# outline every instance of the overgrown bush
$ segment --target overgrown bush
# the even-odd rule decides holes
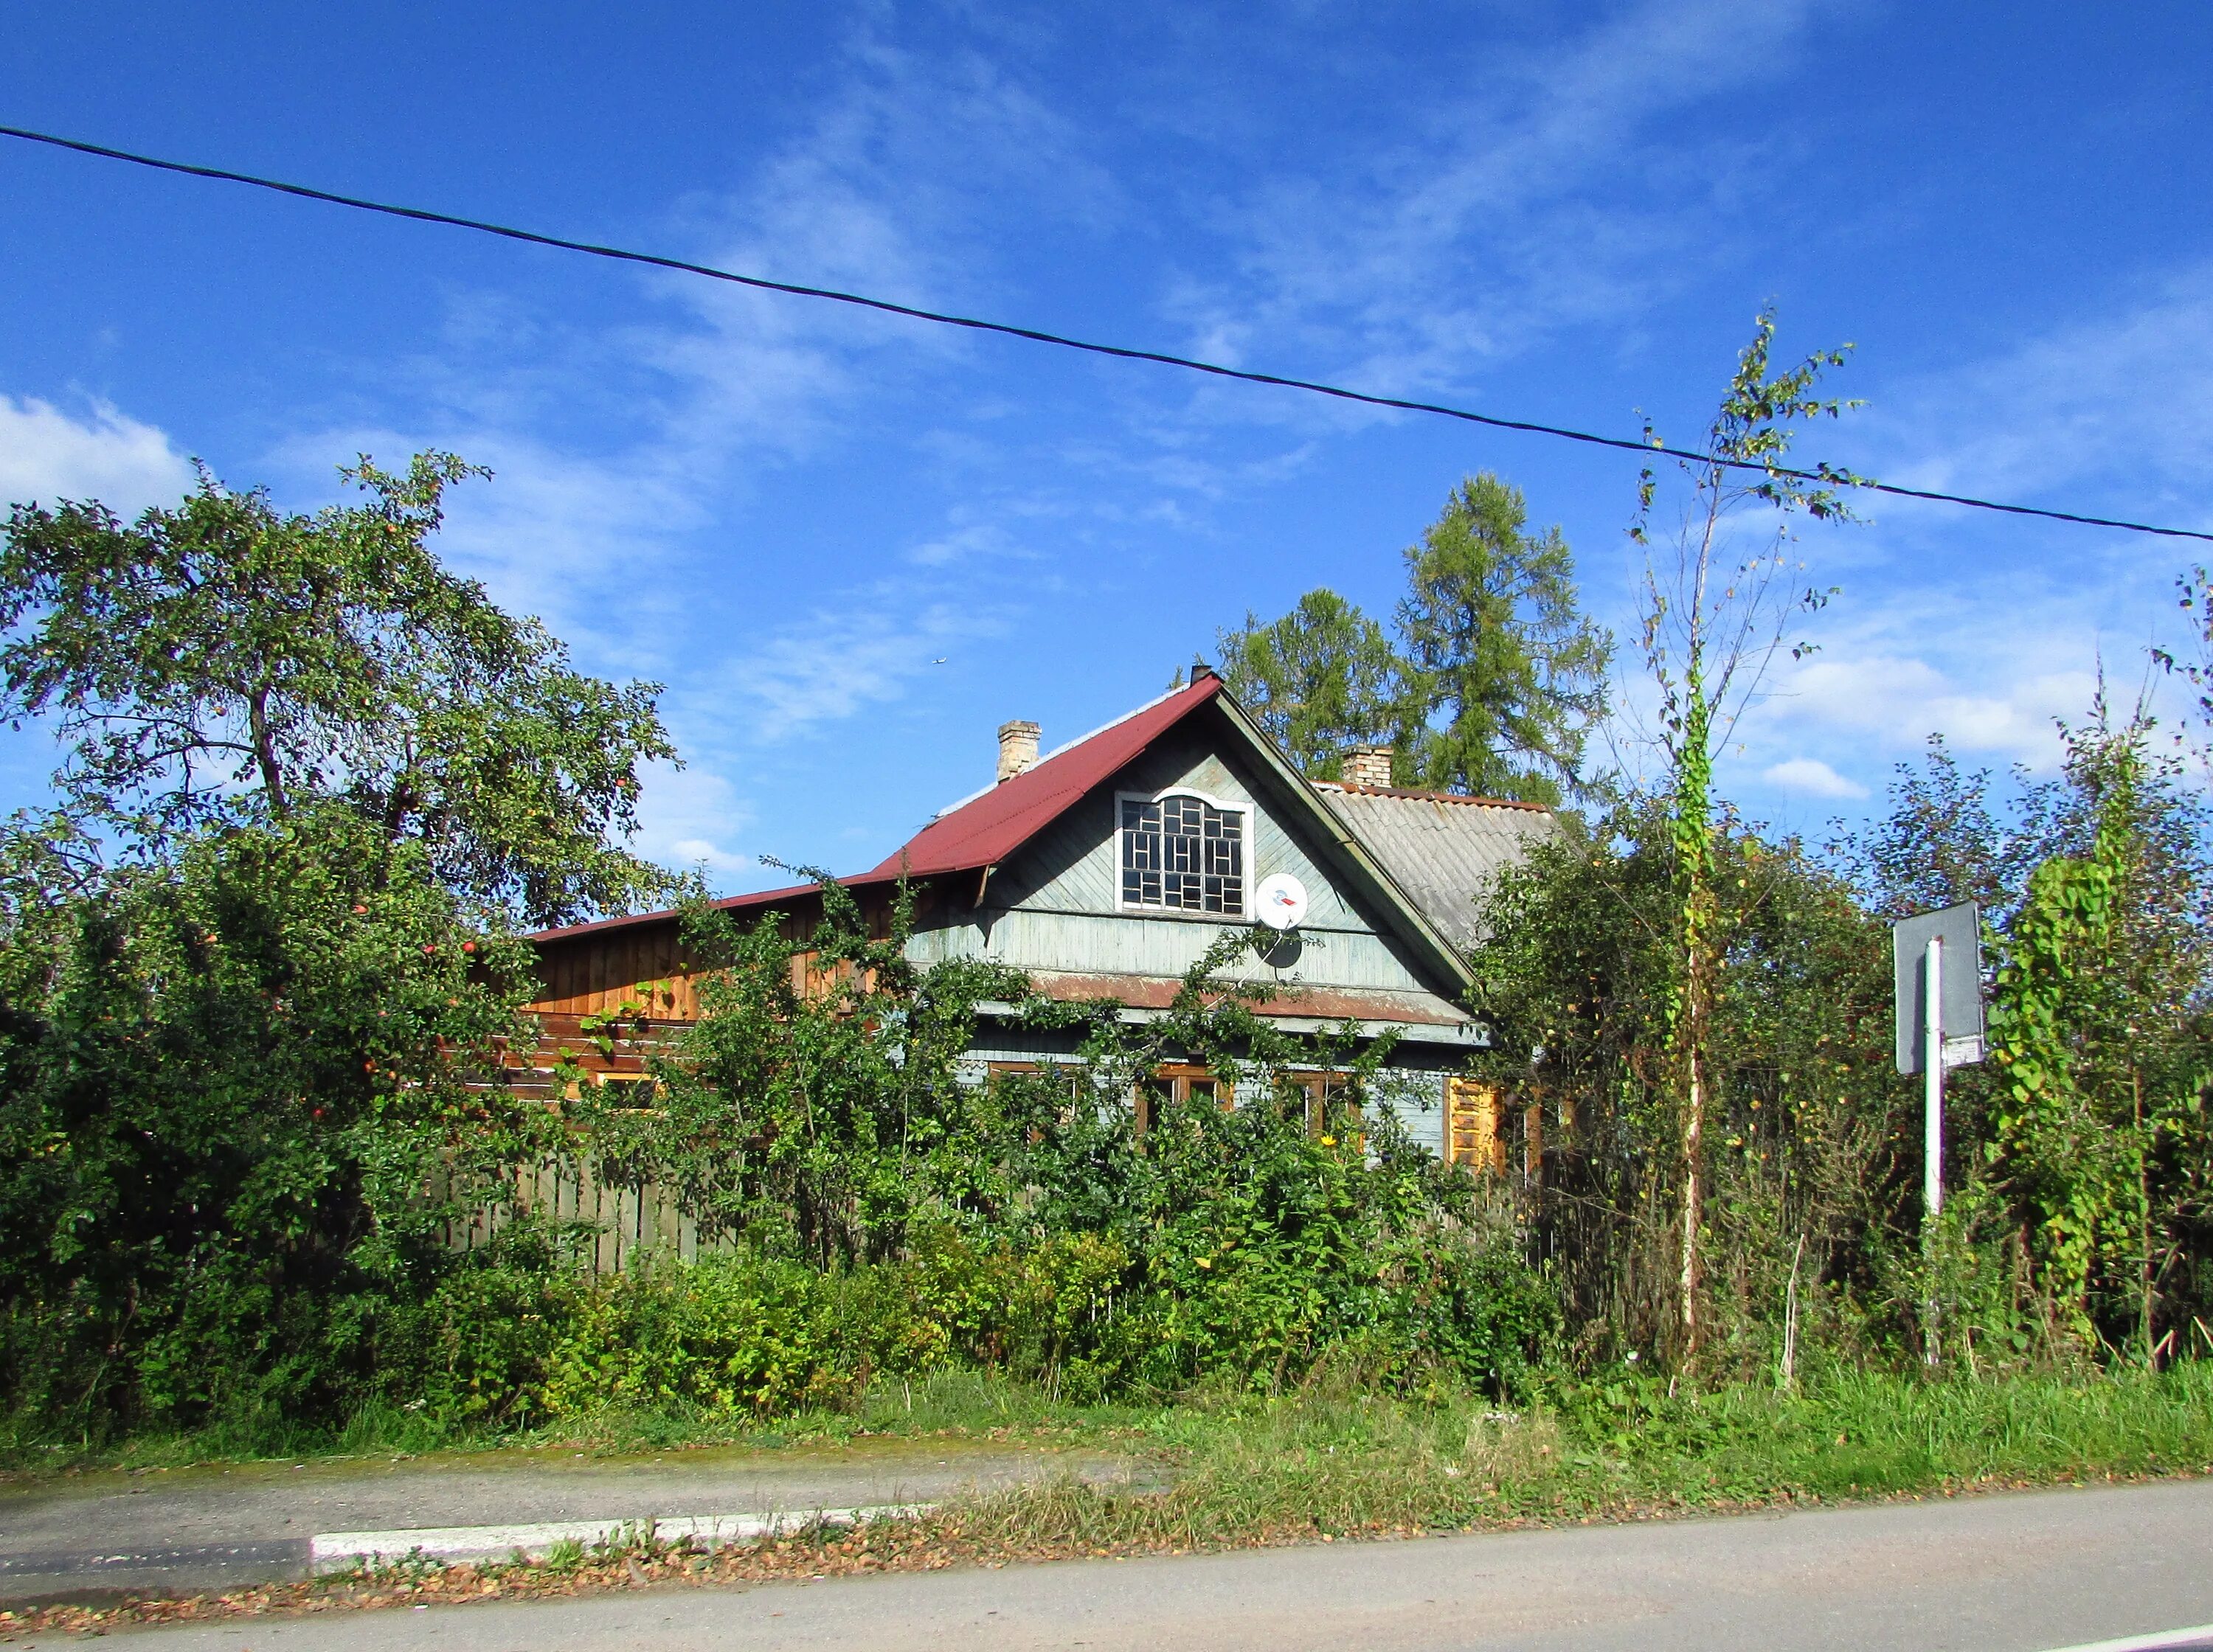
[[[542,1131],[544,1122],[468,1084],[456,1052],[482,1050],[507,1030],[527,949],[468,923],[409,849],[376,854],[341,814],[211,833],[168,861],[94,869],[66,830],[13,837],[0,897],[0,1378],[11,1401],[66,1428],[189,1423],[228,1407],[322,1415],[355,1402],[370,1377],[378,1316],[444,1265],[436,1234],[451,1210],[425,1198],[433,1173],[467,1200],[473,1167],[487,1167]]]

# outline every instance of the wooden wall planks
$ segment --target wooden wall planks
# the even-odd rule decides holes
[[[641,1003],[655,1019],[687,1021],[698,1019],[697,964],[683,943],[680,918],[674,914],[539,942],[541,990],[524,1008],[543,1015],[605,1015],[627,1003]],[[783,913],[782,933],[795,942],[808,936],[820,918],[820,895],[810,891],[793,899]],[[856,898],[873,938],[885,939],[891,930],[889,890],[857,891]],[[741,925],[758,922],[759,914],[739,914]],[[655,986],[654,1002],[647,1005],[642,988]]]

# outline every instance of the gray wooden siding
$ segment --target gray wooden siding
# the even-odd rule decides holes
[[[727,1240],[702,1243],[697,1222],[683,1211],[674,1192],[651,1184],[641,1189],[606,1186],[588,1166],[547,1162],[515,1167],[511,1172],[514,1206],[482,1207],[444,1225],[443,1241],[451,1250],[471,1251],[487,1246],[517,1213],[532,1212],[557,1223],[582,1223],[596,1230],[592,1243],[577,1256],[580,1271],[597,1277],[630,1270],[652,1256],[693,1262],[704,1252],[732,1248]],[[451,1197],[450,1189],[440,1186],[433,1190],[441,1198]]]
[[[1027,969],[1174,978],[1186,972],[1222,934],[1247,930],[1246,924],[1025,909],[988,916],[991,921],[922,932],[910,943],[909,954],[926,962],[954,956],[985,957]],[[1283,982],[1418,993],[1427,991],[1387,942],[1374,934],[1344,928],[1324,931],[1302,924],[1304,943],[1296,964],[1277,972],[1248,959],[1235,972],[1241,976],[1276,976]]]
[[[999,873],[986,906],[1119,915],[1119,870],[1117,856],[1115,796],[1121,792],[1149,795],[1174,786],[1253,808],[1253,840],[1247,844],[1248,889],[1271,873],[1284,871],[1299,877],[1312,898],[1307,928],[1313,930],[1351,930],[1373,934],[1373,925],[1347,905],[1300,839],[1258,801],[1246,780],[1211,749],[1191,736],[1172,737],[1069,813]]]

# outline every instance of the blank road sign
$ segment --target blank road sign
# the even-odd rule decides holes
[[[1943,1064],[1948,1067],[1981,1060],[1984,1028],[1978,906],[1971,902],[1900,920],[1893,924],[1897,1068],[1902,1074],[1922,1071],[1924,1045],[1923,976],[1929,939],[1934,935],[1942,939],[1941,1029],[1944,1036]]]

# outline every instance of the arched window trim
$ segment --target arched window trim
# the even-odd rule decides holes
[[[1254,808],[1250,802],[1220,797],[1189,785],[1173,784],[1155,792],[1118,791],[1115,799],[1115,881],[1118,910],[1124,912],[1218,921],[1245,921],[1249,914],[1253,867]],[[1133,900],[1127,898],[1125,874],[1130,864],[1129,836],[1125,804],[1163,804],[1171,799],[1192,798],[1223,815],[1235,817],[1238,824],[1235,905],[1226,904],[1219,910]]]

